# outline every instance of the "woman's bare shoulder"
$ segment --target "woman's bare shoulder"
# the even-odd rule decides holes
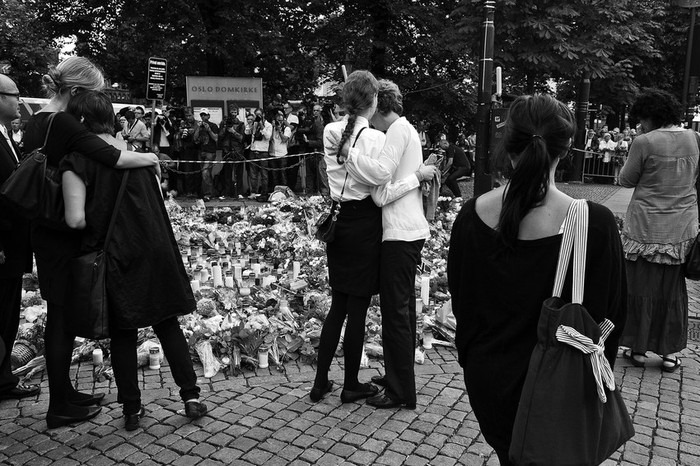
[[[475,211],[479,218],[487,225],[493,229],[497,228],[500,216],[505,187],[501,186],[482,195],[477,198],[475,204]]]

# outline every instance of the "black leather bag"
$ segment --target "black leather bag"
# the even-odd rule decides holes
[[[316,223],[316,227],[315,238],[326,243],[330,243],[334,241],[337,218],[340,210],[340,203],[333,203],[329,212],[326,212],[321,215]]]
[[[603,353],[605,340],[615,326],[607,319],[598,325],[582,304],[588,222],[588,212],[585,200],[580,200],[572,209],[583,223],[565,225],[553,295],[543,303],[537,331],[538,342],[532,353],[513,428],[509,457],[513,464],[533,466],[558,465],[592,466],[600,464],[635,434],[633,425],[615,381],[613,371]],[[567,302],[560,297],[575,237],[578,243],[574,246],[572,302]]]
[[[683,264],[683,270],[685,278],[696,281],[700,280],[700,233],[696,237],[690,249]]]
[[[69,326],[75,335],[91,339],[102,339],[109,338],[109,311],[106,282],[106,277],[109,257],[108,250],[116,219],[128,178],[128,170],[123,177],[102,250],[92,252],[73,259],[69,264],[72,288],[69,298],[69,304],[71,311],[66,317]]]
[[[47,157],[44,152],[49,136],[55,115],[55,113],[49,116],[47,129],[43,145],[22,159],[17,167],[0,188],[0,200],[25,219],[54,228],[67,229],[64,220],[64,206],[61,182],[61,175],[56,167],[52,167],[47,164]]]

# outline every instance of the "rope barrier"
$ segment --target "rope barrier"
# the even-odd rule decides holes
[[[284,171],[304,164],[306,158],[310,156],[323,156],[324,154],[317,152],[309,152],[298,154],[289,154],[285,156],[261,158],[256,159],[211,161],[201,160],[182,160],[174,159],[171,161],[161,161],[162,168],[172,173],[182,175],[188,175],[199,174],[211,167],[205,166],[197,170],[185,171],[179,170],[168,165],[184,163],[213,164],[236,164],[247,163],[260,169],[268,171]],[[278,168],[261,165],[253,162],[268,162],[274,160],[292,158],[299,157],[299,161],[291,165]]]

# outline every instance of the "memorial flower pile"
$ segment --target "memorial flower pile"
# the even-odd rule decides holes
[[[315,361],[322,326],[331,304],[324,244],[313,237],[314,222],[329,206],[321,196],[305,198],[286,199],[267,204],[247,204],[243,206],[207,209],[201,201],[190,207],[183,207],[172,199],[166,201],[174,232],[197,302],[197,311],[179,318],[194,357],[201,361],[209,378],[221,370],[234,375],[245,369],[254,369],[266,361],[274,368],[284,372],[284,361],[292,360]],[[432,315],[448,298],[445,268],[451,228],[462,202],[440,197],[435,219],[431,224],[431,237],[423,247],[423,263],[417,277],[417,298],[421,293],[421,277],[430,277],[430,299],[424,303],[423,318],[419,318],[419,337],[425,323],[430,327]],[[365,351],[369,357],[382,357],[379,299],[374,297],[368,313]],[[106,343],[84,341],[74,351],[74,361],[90,358],[93,349]],[[25,314],[42,303],[38,291],[28,291],[23,303]],[[139,333],[139,345],[154,338],[152,330],[146,329]],[[33,330],[35,336],[42,324],[40,319]]]

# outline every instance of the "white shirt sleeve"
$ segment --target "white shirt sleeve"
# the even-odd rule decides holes
[[[357,180],[371,186],[379,186],[390,182],[402,156],[409,142],[410,133],[404,125],[397,125],[393,124],[389,128],[386,134],[386,142],[377,159],[368,157],[366,152],[361,151],[359,147],[351,148],[346,163],[346,167],[349,173]]]
[[[414,172],[406,178],[379,186],[371,188],[371,195],[373,200],[377,206],[382,207],[402,197],[407,193],[419,187],[420,183]]]
[[[272,126],[269,122],[265,121],[264,127],[261,131],[261,133],[264,139],[270,139],[272,135],[273,130]]]

